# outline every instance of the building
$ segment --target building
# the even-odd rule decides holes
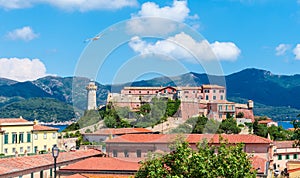
[[[274,141],[273,144],[273,167],[281,172],[282,171],[287,167],[287,162],[290,161],[295,161],[299,160],[300,156],[300,149],[297,147],[293,147],[294,141]]]
[[[8,158],[4,158],[0,159],[0,177],[15,177],[30,178],[37,177],[42,178],[53,177],[54,173],[54,162],[51,152],[46,154],[41,154],[29,156],[21,156]],[[87,150],[79,150],[72,152],[60,152],[57,161],[57,170],[67,165],[72,164],[81,160],[86,159],[92,157],[103,156],[103,152],[96,150],[91,149]]]
[[[51,149],[54,144],[57,144],[58,130],[57,128],[48,127],[46,126],[38,125],[37,121],[34,122],[28,121],[21,117],[19,118],[10,118],[0,119],[0,154],[7,155],[27,154],[32,153],[36,153],[43,150],[48,151]]]
[[[162,97],[172,99],[178,98],[181,102],[178,116],[185,120],[191,117],[202,115],[207,116],[211,118],[218,119],[226,119],[227,112],[232,116],[236,116],[240,112],[244,113],[244,117],[249,119],[254,120],[253,109],[253,101],[249,100],[247,104],[240,104],[232,102],[227,101],[226,96],[226,91],[225,87],[216,85],[201,85],[203,86],[191,87],[173,87],[169,86],[165,87],[124,87],[121,91],[121,93],[109,93],[107,99],[107,103],[109,103],[119,107],[127,107],[134,111],[138,111],[141,106],[146,103],[150,103],[153,97],[161,98]]]
[[[92,133],[83,133],[83,138],[85,141],[94,142],[103,142],[109,139],[116,138],[114,137],[120,136],[126,134],[150,134],[154,133],[150,130],[145,128],[103,128],[105,129],[100,129]]]
[[[127,134],[105,141],[106,145],[106,150],[108,155],[114,157],[135,157],[133,158],[147,157],[148,152],[157,152],[155,151],[164,152],[171,152],[169,145],[173,143],[178,136],[177,134]],[[188,142],[193,149],[197,149],[197,144],[202,141],[207,140],[209,145],[213,145],[218,146],[220,143],[220,136],[230,144],[244,143],[244,151],[255,156],[258,156],[270,160],[271,156],[271,146],[272,141],[268,139],[254,135],[225,134],[217,135],[219,134],[187,134],[181,136]]]
[[[134,175],[138,170],[140,166],[139,162],[143,159],[122,158],[102,157],[92,157],[87,159],[86,159],[67,166],[62,168],[58,171],[58,175],[61,177],[79,174],[81,175],[85,175],[87,177],[121,177],[133,177]]]
[[[96,87],[95,82],[91,81],[90,81],[88,85],[86,86],[87,94],[87,110],[96,110],[97,108],[96,97],[97,85]]]

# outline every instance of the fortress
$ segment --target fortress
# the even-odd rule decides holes
[[[243,117],[247,119],[254,121],[253,108],[254,104],[252,100],[249,100],[247,104],[241,104],[227,101],[226,96],[226,88],[222,86],[214,85],[203,85],[198,87],[174,87],[170,86],[164,87],[124,87],[121,91],[121,93],[109,93],[107,99],[107,103],[111,103],[115,106],[120,107],[128,107],[134,111],[138,111],[141,106],[146,103],[150,103],[152,98],[155,97],[159,98],[178,99],[181,101],[180,110],[179,108],[178,116],[185,120],[191,117],[203,115],[209,118],[220,120],[226,119],[226,116],[229,114],[234,117],[236,117],[238,113],[243,113]]]

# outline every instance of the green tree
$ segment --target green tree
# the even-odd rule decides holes
[[[231,118],[228,118],[222,121],[221,125],[220,123],[219,131],[217,132],[221,133],[232,134],[232,133],[237,134],[240,132],[241,132],[241,130],[237,125],[236,120],[234,118],[230,117]]]
[[[253,169],[248,155],[243,150],[243,144],[233,145],[228,145],[227,142],[221,140],[221,143],[219,147],[209,146],[206,141],[198,145],[198,150],[196,151],[192,150],[187,142],[177,143],[174,151],[168,154],[160,156],[153,156],[144,161],[135,176],[138,178],[159,178],[163,177],[190,178],[198,177],[215,178],[215,177],[224,178],[230,177],[235,178],[252,178],[256,177],[256,173]]]

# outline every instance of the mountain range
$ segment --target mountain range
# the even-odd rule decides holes
[[[276,120],[290,120],[295,118],[300,112],[300,75],[277,75],[273,74],[269,71],[252,68],[243,70],[239,72],[224,76],[218,76],[196,73],[192,72],[172,77],[160,77],[147,80],[136,81],[131,83],[127,83],[119,85],[102,85],[96,82],[97,88],[97,100],[98,104],[105,104],[106,97],[109,92],[119,92],[125,86],[198,86],[204,84],[211,84],[226,85],[227,91],[227,99],[231,101],[244,103],[249,99],[253,100],[255,104],[254,111],[255,115],[265,115]],[[68,77],[49,76],[33,81],[19,82],[7,79],[0,78],[0,118],[9,117],[17,117],[22,116],[29,120],[37,119],[43,121],[64,121],[79,117],[86,107],[86,90],[85,88],[89,81],[89,79],[82,77]]]

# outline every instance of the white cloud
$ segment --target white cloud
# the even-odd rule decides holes
[[[31,7],[38,4],[46,4],[54,6],[60,8],[60,9],[71,10],[87,11],[92,10],[115,9],[119,9],[124,7],[128,7],[137,6],[137,3],[138,4],[136,0],[0,0],[0,7],[7,9],[15,9],[26,8]]]
[[[185,1],[180,1],[174,0],[172,6],[159,7],[158,5],[153,2],[147,2],[143,4],[140,11],[135,15],[132,16],[135,17],[157,17],[168,18],[179,22],[183,22],[189,15],[190,10],[189,9],[187,6],[187,2]]]
[[[193,58],[197,58],[199,60],[215,60],[218,58],[221,60],[228,60],[232,61],[237,59],[241,52],[239,48],[235,44],[231,42],[215,42],[210,44],[205,39],[199,42],[195,41],[192,37],[188,35],[183,32],[178,34],[165,40],[160,40],[153,44],[147,42],[142,40],[137,36],[133,37],[129,43],[129,45],[134,51],[139,53],[142,55],[150,53],[162,54],[177,59],[183,59],[189,61],[194,61]]]
[[[180,23],[186,22],[187,20],[194,21],[199,18],[197,14],[190,16],[190,10],[187,5],[187,1],[182,1],[174,0],[172,5],[170,6],[159,7],[159,5],[153,2],[147,2],[142,5],[140,11],[132,15],[131,21],[127,22],[127,28],[128,32],[135,34],[141,34],[145,35],[150,34],[167,34],[174,31],[177,27],[175,22]]]
[[[276,54],[277,56],[281,56],[286,54],[286,53],[291,47],[291,45],[287,44],[280,44],[275,48]]]
[[[18,81],[24,81],[33,80],[37,79],[46,75],[46,68],[44,64],[38,59],[20,58],[0,58],[0,77],[5,78],[6,78]]]
[[[230,42],[220,42],[216,41],[210,45],[212,49],[212,50],[219,59],[224,60],[236,60],[239,55],[240,55],[241,51],[234,43]]]
[[[293,51],[294,55],[295,55],[295,59],[300,60],[300,44],[297,44]]]
[[[38,34],[34,33],[34,32],[31,27],[27,26],[24,27],[19,29],[16,29],[10,32],[8,32],[7,37],[12,40],[21,40],[28,41],[33,40],[33,39],[38,37]]]

